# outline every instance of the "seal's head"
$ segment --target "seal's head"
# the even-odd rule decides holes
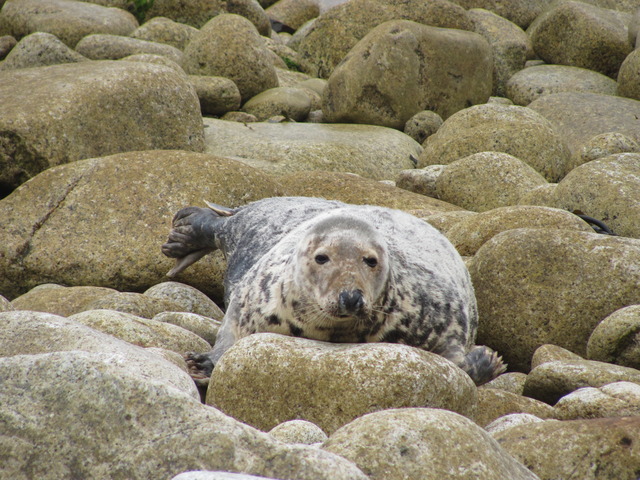
[[[297,260],[293,279],[300,294],[303,307],[307,312],[315,310],[317,320],[323,319],[332,323],[342,323],[370,317],[374,308],[381,303],[389,278],[389,256],[385,242],[372,225],[364,220],[345,215],[332,215],[316,223],[301,240],[296,251]]]

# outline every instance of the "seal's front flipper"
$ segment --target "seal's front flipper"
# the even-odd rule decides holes
[[[484,346],[475,346],[467,353],[464,359],[464,363],[461,367],[473,380],[476,385],[479,386],[492,380],[506,371],[506,366],[503,362],[501,357],[494,351],[488,347]]]
[[[198,387],[206,388],[208,386],[211,374],[213,370],[214,366],[209,353],[198,354],[193,352],[189,352],[185,356],[188,369],[190,375]]]
[[[230,210],[220,207],[220,212],[225,212],[224,216],[210,208],[188,207],[177,212],[172,221],[172,228],[166,243],[162,245],[162,253],[171,258],[176,258],[176,266],[166,275],[173,277],[217,248],[215,236],[217,230],[225,218],[233,214]]]

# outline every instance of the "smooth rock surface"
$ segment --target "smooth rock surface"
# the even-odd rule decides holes
[[[589,387],[581,388],[561,398],[554,407],[557,418],[565,420],[593,418],[636,416],[640,416],[640,384],[622,381],[608,384],[598,388]]]
[[[221,116],[231,111],[235,111],[239,109],[241,104],[241,97],[239,89],[233,81],[224,77],[219,77],[199,75],[189,75],[189,81],[195,89],[200,101],[200,105],[203,115]]]
[[[178,49],[169,45],[123,36],[104,34],[92,34],[81,39],[76,46],[76,51],[84,56],[93,60],[115,60],[136,54],[152,54],[165,56],[180,65],[183,63],[183,53]]]
[[[25,310],[42,312],[46,312],[66,317],[86,310],[88,306],[97,300],[117,292],[110,288],[85,286],[68,287],[52,284],[44,284],[36,287],[12,301],[13,306],[18,310]]]
[[[640,305],[630,305],[614,312],[602,320],[593,331],[587,343],[587,357],[592,360],[613,363],[624,366],[640,369]]]
[[[189,312],[219,320],[224,316],[224,312],[205,294],[193,287],[179,282],[171,281],[165,281],[150,288],[144,292],[145,296],[169,301],[177,305],[182,312]]]
[[[243,105],[243,111],[253,115],[260,121],[264,121],[276,115],[282,115],[289,119],[299,122],[305,120],[311,110],[311,99],[309,94],[304,89],[289,87],[276,87],[264,91],[254,96]]]
[[[499,418],[510,414],[519,413],[530,414],[542,419],[555,418],[555,413],[554,408],[541,401],[531,398],[499,389],[491,388],[480,388],[478,391],[478,407],[473,419],[480,427],[485,427],[492,422]]]
[[[302,420],[292,420],[281,423],[272,429],[268,433],[278,440],[286,443],[311,444],[322,443],[328,439],[327,435],[317,426],[313,423]]]
[[[11,50],[5,59],[0,65],[0,70],[8,70],[66,63],[74,63],[88,60],[86,57],[71,49],[58,39],[54,35],[42,32],[36,32],[26,36],[17,43]]]
[[[168,323],[182,328],[194,333],[198,336],[203,339],[211,345],[214,345],[219,330],[221,325],[221,318],[217,320],[193,313],[185,312],[174,312],[166,311],[156,315],[151,319],[158,322]]]
[[[287,420],[302,419],[312,422],[329,434],[363,414],[388,408],[424,406],[443,408],[469,415],[475,408],[476,388],[470,377],[452,363],[435,354],[403,345],[381,344],[334,344],[273,334],[258,333],[242,338],[225,353],[216,365],[209,386],[206,402],[233,417],[262,430],[268,430]]]
[[[640,100],[640,50],[635,50],[626,57],[621,66],[617,78],[617,94],[620,96]]]
[[[131,33],[131,37],[143,40],[154,42],[167,44],[179,49],[182,51],[198,31],[195,27],[177,22],[165,17],[154,17],[147,21],[133,32]]]

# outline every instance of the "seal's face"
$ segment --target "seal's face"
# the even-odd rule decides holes
[[[357,319],[369,318],[386,289],[389,273],[389,259],[385,243],[372,226],[361,220],[345,217],[330,217],[314,226],[303,239],[298,247],[294,280],[299,290],[301,303],[307,314],[315,310],[317,322],[347,323]]]

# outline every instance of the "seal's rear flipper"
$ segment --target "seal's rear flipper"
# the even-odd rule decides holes
[[[487,383],[506,371],[506,366],[503,362],[501,357],[494,351],[488,347],[484,346],[476,346],[467,353],[464,359],[464,363],[461,367],[472,379],[477,386]]]

